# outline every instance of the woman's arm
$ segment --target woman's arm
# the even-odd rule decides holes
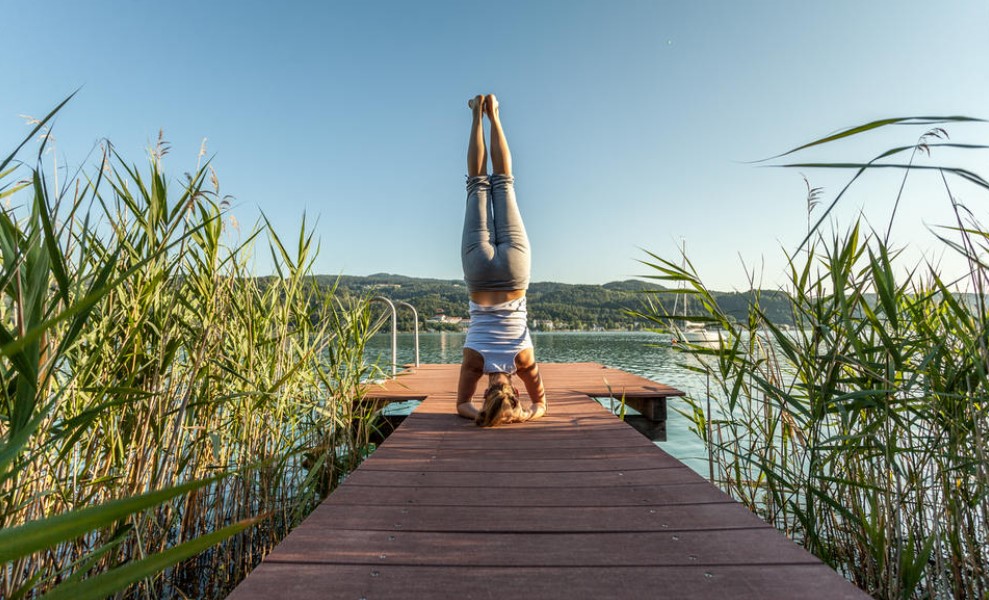
[[[523,383],[533,405],[528,410],[529,414],[527,420],[538,419],[546,413],[546,402],[545,391],[534,355],[534,351],[530,348],[520,352],[516,359],[516,373]]]
[[[463,348],[463,359],[460,372],[457,395],[457,414],[465,418],[473,420],[478,416],[478,409],[470,402],[477,388],[478,382],[483,375],[483,357],[473,349]]]

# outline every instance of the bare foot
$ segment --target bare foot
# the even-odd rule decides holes
[[[485,97],[482,95],[478,95],[468,100],[468,105],[475,114],[479,114],[480,112],[484,110],[484,104]]]
[[[488,94],[484,99],[483,105],[485,112],[490,119],[495,118],[498,114],[499,104],[497,98],[492,94]]]

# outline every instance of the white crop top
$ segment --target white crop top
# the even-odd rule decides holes
[[[520,351],[533,347],[527,324],[526,298],[524,296],[498,305],[486,306],[478,305],[473,302],[469,302],[470,321],[464,346],[478,352],[484,359],[484,373],[500,372],[512,374],[516,371],[515,358]]]

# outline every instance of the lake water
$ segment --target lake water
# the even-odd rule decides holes
[[[541,362],[595,362],[626,371],[680,389],[697,398],[704,398],[706,383],[702,377],[683,368],[681,364],[690,360],[688,356],[671,348],[669,336],[645,332],[532,332],[537,360]],[[687,410],[686,402],[678,398],[669,398],[668,406],[667,441],[655,443],[705,477],[708,473],[707,453],[702,442],[690,429],[691,423],[676,410]],[[460,363],[462,356],[462,350],[465,334],[452,332],[420,333],[420,363]],[[390,364],[390,335],[378,334],[369,345],[368,352],[371,357],[380,356],[380,364]],[[399,333],[398,338],[398,365],[414,363],[414,336],[410,333]]]

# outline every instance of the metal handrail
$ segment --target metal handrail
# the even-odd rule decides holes
[[[407,307],[412,311],[414,320],[415,365],[418,368],[420,364],[419,328],[418,323],[418,313],[414,306],[407,302],[401,301],[396,301],[396,304]]]
[[[383,296],[376,296],[371,298],[371,302],[378,301],[386,303],[391,310],[392,322],[391,332],[392,366],[392,375],[393,377],[397,375],[397,312],[394,303],[389,299]]]
[[[420,356],[418,314],[417,310],[409,303],[402,301],[395,301],[383,296],[376,296],[371,298],[372,302],[377,301],[385,303],[388,305],[391,311],[391,320],[392,324],[391,329],[392,373],[393,377],[397,375],[397,315],[396,304],[406,307],[412,310],[414,318],[415,363],[416,368],[420,366]]]

